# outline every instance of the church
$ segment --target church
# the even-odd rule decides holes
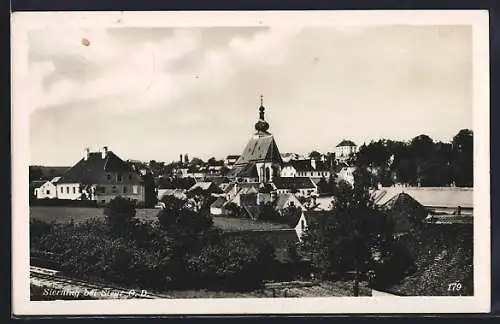
[[[278,147],[272,134],[268,131],[270,126],[265,119],[265,109],[261,95],[261,104],[259,108],[259,118],[255,126],[255,132],[245,147],[242,153],[234,165],[229,174],[229,178],[236,182],[245,182],[265,184],[271,183],[275,177],[280,177],[281,167],[283,162]]]

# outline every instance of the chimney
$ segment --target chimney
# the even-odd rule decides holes
[[[314,170],[316,170],[316,160],[313,158],[311,158],[311,165]]]
[[[105,159],[107,157],[108,151],[108,147],[106,146],[105,145],[102,149],[101,154],[102,152],[102,159]]]
[[[85,161],[88,160],[90,152],[89,148],[85,148],[84,153],[84,155],[83,156]]]

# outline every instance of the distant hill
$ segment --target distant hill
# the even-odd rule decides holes
[[[39,180],[49,180],[55,177],[61,176],[72,167],[66,166],[42,166],[32,165],[34,166],[29,166],[29,169],[30,181]]]

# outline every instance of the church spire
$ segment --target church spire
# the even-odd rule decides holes
[[[267,133],[267,131],[269,128],[269,124],[265,121],[264,116],[265,112],[265,108],[263,105],[263,97],[261,94],[260,99],[259,115],[259,119],[258,121],[255,125],[255,129],[259,132],[262,132]]]

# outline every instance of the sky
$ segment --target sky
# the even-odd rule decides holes
[[[25,91],[30,103],[30,164],[58,166],[70,166],[78,161],[87,147],[95,152],[105,145],[123,159],[170,161],[177,160],[181,153],[206,159],[240,153],[253,133],[262,94],[266,111],[266,120],[281,152],[307,153],[312,151],[331,152],[342,139],[350,139],[359,144],[382,138],[407,141],[420,134],[427,134],[435,140],[448,141],[462,128],[472,129],[472,37],[470,26],[375,26],[371,27],[234,27],[190,28],[114,28],[78,29],[48,28],[31,31],[29,35],[29,72],[25,77]]]

